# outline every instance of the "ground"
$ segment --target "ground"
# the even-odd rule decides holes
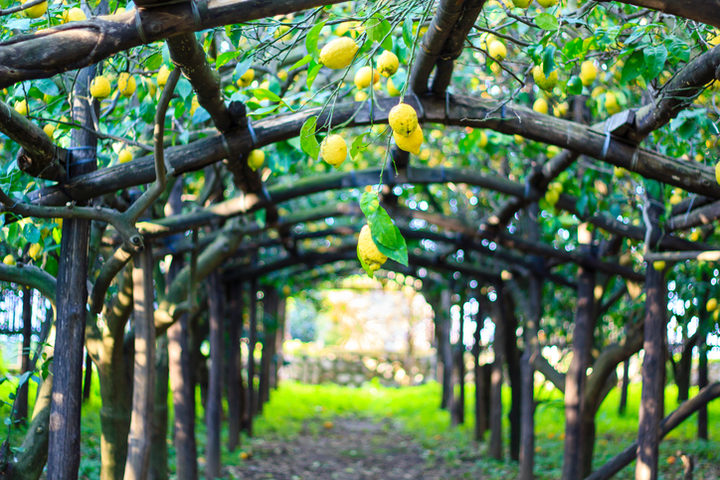
[[[450,466],[442,460],[437,460],[410,435],[402,433],[398,425],[389,419],[376,421],[354,416],[323,420],[318,418],[307,421],[300,434],[290,442],[279,440],[259,440],[252,443],[252,457],[239,466],[227,467],[231,478],[254,480],[294,480],[317,479],[348,480],[373,480],[381,478],[386,480],[421,479],[429,480],[473,478],[474,459],[467,458]]]

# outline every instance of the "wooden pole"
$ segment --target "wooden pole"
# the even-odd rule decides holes
[[[205,472],[207,480],[213,480],[220,475],[220,434],[222,410],[222,390],[223,370],[222,366],[223,348],[222,329],[224,290],[218,273],[212,273],[208,278],[209,328],[210,350],[210,362],[208,396],[206,407],[206,423],[207,435]]]

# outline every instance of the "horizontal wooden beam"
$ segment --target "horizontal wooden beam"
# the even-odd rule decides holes
[[[618,2],[659,11],[669,14],[693,20],[720,28],[720,0],[621,0],[617,0]],[[607,2],[610,0],[597,0],[601,2]]]

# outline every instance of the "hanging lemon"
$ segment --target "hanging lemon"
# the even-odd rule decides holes
[[[377,70],[373,70],[370,66],[366,66],[359,68],[354,77],[354,83],[358,89],[363,89],[368,87],[371,83],[373,84],[377,83],[380,79],[380,75]]]
[[[376,64],[380,74],[386,77],[389,77],[396,73],[399,67],[399,59],[393,52],[385,50],[378,58]]]
[[[110,82],[106,76],[100,75],[93,79],[90,85],[90,92],[91,96],[98,99],[102,99],[106,98],[110,95],[111,91],[111,87]]]
[[[249,154],[247,159],[248,165],[252,170],[256,170],[262,166],[265,160],[265,153],[260,150],[252,150]]]
[[[347,145],[344,139],[339,134],[333,134],[326,137],[321,144],[320,151],[321,158],[329,164],[336,167],[340,166],[345,160],[347,156]]]
[[[404,103],[399,103],[390,110],[388,117],[388,122],[394,133],[404,136],[410,135],[418,126],[418,120],[416,110],[411,106]]]
[[[136,89],[136,79],[126,72],[122,72],[118,77],[118,88],[121,94],[126,97],[129,97],[133,95]]]
[[[347,67],[352,61],[360,47],[349,37],[339,37],[326,44],[322,49],[319,56],[320,63],[331,69],[342,69]]]
[[[410,135],[406,136],[401,135],[394,131],[393,136],[397,146],[402,150],[415,154],[419,154],[421,145],[423,144],[424,136],[421,128],[419,125]]]
[[[362,227],[358,238],[357,249],[357,253],[362,262],[367,265],[369,270],[373,273],[381,267],[387,260],[387,256],[380,252],[372,237],[370,228],[367,224]]]
[[[254,79],[255,75],[255,71],[252,69],[248,69],[244,74],[240,76],[236,83],[238,87],[242,88],[246,87],[250,85]]]

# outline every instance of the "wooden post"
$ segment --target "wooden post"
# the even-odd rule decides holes
[[[635,480],[656,480],[658,476],[658,466],[660,421],[663,415],[662,402],[664,390],[665,340],[667,319],[667,291],[663,268],[659,270],[649,261],[646,267],[646,306],[645,310],[642,375],[642,389],[638,431],[638,453],[635,472]],[[645,209],[646,230],[646,253],[653,247],[661,235],[659,219],[664,209],[661,203],[649,195]]]
[[[630,359],[623,361],[623,370],[621,388],[621,394],[618,407],[618,413],[621,417],[625,414],[627,406],[628,389],[630,377],[629,375]]]
[[[265,289],[263,316],[263,335],[261,365],[258,392],[258,412],[261,412],[264,404],[269,400],[270,384],[271,366],[275,352],[275,345],[276,341],[275,336],[277,332],[277,318],[278,296],[277,291],[272,287]]]
[[[89,400],[91,394],[92,374],[93,365],[91,357],[89,353],[86,353],[84,363],[85,367],[84,371],[83,390],[82,395],[83,401]]]
[[[273,364],[271,379],[271,388],[275,389],[278,387],[280,370],[283,364],[282,348],[285,336],[285,328],[286,324],[285,320],[286,312],[286,298],[283,296],[278,299],[277,320],[279,325],[275,336],[276,340],[275,349],[275,360]]]
[[[206,424],[207,434],[206,457],[206,479],[213,480],[220,475],[220,436],[222,409],[222,390],[223,370],[222,366],[223,350],[222,328],[224,291],[218,272],[213,272],[208,278],[209,327],[210,349],[210,362],[208,396],[206,407]]]
[[[465,420],[465,375],[466,373],[464,360],[465,348],[463,341],[464,337],[464,311],[465,297],[461,295],[460,302],[460,312],[459,339],[456,348],[455,360],[457,373],[457,379],[459,386],[459,392],[453,410],[453,415],[454,419],[453,424],[463,424]]]
[[[502,402],[503,368],[505,361],[505,341],[506,329],[503,321],[502,304],[502,285],[496,285],[496,292],[497,296],[496,300],[493,304],[493,319],[495,326],[495,332],[493,340],[493,345],[494,359],[491,368],[490,403],[490,413],[489,424],[490,432],[488,452],[493,459],[502,460],[503,456],[502,425]]]
[[[23,300],[22,321],[22,342],[21,365],[21,373],[24,374],[30,370],[30,353],[32,330],[32,294],[33,290],[27,287],[22,287]],[[14,419],[18,421],[25,422],[28,415],[28,395],[29,377],[18,390],[16,395]]]
[[[132,276],[134,288],[133,294],[134,304],[134,313],[133,318],[135,335],[134,346],[133,395],[127,457],[123,480],[144,480],[148,477],[150,455],[155,384],[155,337],[154,314],[153,258],[150,245],[146,244],[142,252],[136,255]]]
[[[226,377],[228,410],[228,451],[234,451],[240,443],[240,432],[242,417],[242,408],[244,401],[241,396],[242,387],[240,341],[243,319],[242,283],[232,283],[227,286],[229,306],[228,319],[228,340]]]
[[[255,365],[254,352],[257,341],[257,283],[255,279],[252,279],[249,285],[249,320],[248,343],[247,378],[247,399],[246,403],[247,411],[247,422],[246,429],[249,436],[253,435],[253,419],[256,409],[256,401],[254,380],[255,376]]]
[[[704,330],[698,341],[699,360],[698,369],[698,386],[700,391],[709,385],[708,372],[708,349],[706,339],[707,336]],[[707,405],[705,404],[698,409],[697,425],[698,433],[698,438],[704,440],[708,440],[708,416]]]
[[[595,270],[584,267],[578,267],[578,295],[572,343],[573,356],[566,377],[564,402],[565,406],[565,438],[562,480],[575,480],[583,477],[582,473],[583,465],[581,442],[585,441],[582,424],[586,373],[590,358],[595,320],[594,311]],[[588,255],[591,251],[591,234],[580,225],[579,230],[579,250]]]
[[[156,378],[154,389],[155,405],[152,426],[149,480],[166,480],[168,476],[168,453],[167,442],[168,420],[168,390],[169,374],[168,337],[164,335],[157,339],[155,360]]]
[[[49,426],[47,480],[77,480],[80,457],[80,428],[83,349],[85,336],[87,293],[88,248],[90,220],[66,219],[63,223],[57,282],[57,300],[56,339],[54,351],[54,377]],[[81,69],[76,79],[73,100],[73,118],[78,124],[90,126],[89,130],[78,128],[72,131],[73,151],[68,169],[68,179],[95,170],[97,140],[94,134],[89,89],[90,82],[95,75],[95,66]]]
[[[486,396],[485,370],[484,365],[480,365],[481,339],[481,334],[483,319],[484,321],[483,306],[480,297],[478,297],[478,313],[475,319],[475,330],[473,336],[474,340],[472,350],[474,373],[474,384],[475,388],[474,411],[475,418],[474,433],[474,437],[476,441],[480,441],[488,427],[488,421]]]
[[[442,369],[442,395],[441,408],[446,409],[451,412],[454,404],[454,390],[452,374],[453,367],[452,354],[450,343],[450,321],[449,317],[450,303],[450,291],[446,288],[441,291],[439,308],[435,312],[435,320],[437,331],[438,353]]]

